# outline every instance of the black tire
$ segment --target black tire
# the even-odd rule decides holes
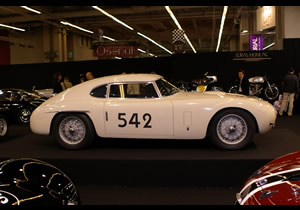
[[[214,116],[209,126],[208,130],[208,134],[213,144],[220,148],[228,150],[235,150],[243,148],[247,146],[252,140],[256,131],[255,123],[253,119],[250,114],[245,111],[236,109],[229,109],[221,112]]]
[[[30,108],[24,108],[20,109],[17,113],[17,121],[22,124],[28,124],[30,120],[30,117],[32,113],[32,109]]]
[[[2,115],[0,115],[0,138],[6,136],[8,132],[8,122],[6,117]]]
[[[91,121],[85,114],[69,113],[65,113],[63,114],[59,114],[54,120],[53,131],[58,142],[61,146],[67,149],[71,150],[75,150],[88,147],[92,142],[95,134],[94,127]],[[75,139],[75,138],[79,138],[80,139]]]

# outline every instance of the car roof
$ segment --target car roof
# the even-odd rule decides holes
[[[161,75],[153,74],[141,74],[131,73],[129,74],[122,74],[107,76],[96,78],[92,80],[88,81],[89,82],[113,83],[124,82],[144,82],[155,81],[163,77]]]

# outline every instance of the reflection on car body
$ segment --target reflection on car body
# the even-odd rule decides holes
[[[299,205],[300,203],[300,150],[277,158],[272,161],[268,163],[252,174],[248,180],[244,184],[240,192],[236,194],[237,204],[242,205]]]
[[[29,158],[12,158],[0,163],[0,205],[20,205],[25,206],[42,205],[46,206],[69,205],[80,205],[80,199],[78,190],[70,178],[63,172],[61,170],[50,164],[40,160]]]

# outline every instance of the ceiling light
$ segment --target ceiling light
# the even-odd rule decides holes
[[[116,40],[112,38],[107,36],[103,36],[103,38],[108,39],[108,40],[116,42]]]
[[[109,17],[120,24],[131,30],[135,30],[134,29],[118,19],[108,13],[97,6],[93,6],[91,7],[99,11],[105,15]]]
[[[15,27],[3,24],[0,24],[1,27],[4,27],[16,30],[21,31],[23,31],[24,33],[25,29]]]
[[[133,31],[134,31],[134,29],[118,19],[108,13],[102,9],[97,6],[93,6],[91,7],[99,11],[112,19],[120,24]],[[172,54],[172,52],[168,50],[159,44],[157,43],[153,40],[139,32],[137,32],[137,34],[150,41],[156,45],[163,49],[169,53]]]
[[[175,16],[171,10],[169,6],[165,6],[166,9],[170,15],[174,22],[180,30],[184,31],[181,26],[177,20]],[[188,38],[185,32],[184,35],[184,36],[190,46],[194,52],[195,54],[196,52],[196,51]]]
[[[275,43],[271,43],[271,44],[263,48],[263,50],[267,49],[274,45],[275,45]]]
[[[21,7],[32,12],[39,14],[41,14],[41,12],[39,11],[26,6],[19,6]]]
[[[123,59],[120,57],[115,57],[115,59]]]
[[[218,42],[216,50],[216,52],[218,52],[221,40],[223,30],[224,24],[225,21],[228,8],[228,6],[224,6],[222,17],[221,22],[219,33]]]
[[[67,22],[61,21],[60,23],[65,25],[70,26],[83,31],[89,33],[93,34],[94,32],[80,27]]]
[[[139,32],[137,32],[137,34],[148,40],[158,46],[166,51],[170,54],[174,54],[173,53],[161,45],[156,42],[150,38]]]
[[[139,49],[137,49],[139,52],[146,53],[146,51]]]

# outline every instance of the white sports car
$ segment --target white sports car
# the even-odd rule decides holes
[[[270,130],[275,124],[277,113],[272,105],[266,101],[256,98],[222,92],[211,91],[203,92],[183,92],[159,75],[153,74],[122,74],[97,78],[75,86],[49,99],[37,108],[33,113],[30,120],[30,126],[32,131],[37,134],[49,135],[54,133],[59,143],[67,149],[77,149],[89,146],[95,135],[102,137],[125,138],[172,139],[202,139],[208,136],[215,145],[224,149],[239,149],[244,147],[252,141],[255,132],[264,133]]]

